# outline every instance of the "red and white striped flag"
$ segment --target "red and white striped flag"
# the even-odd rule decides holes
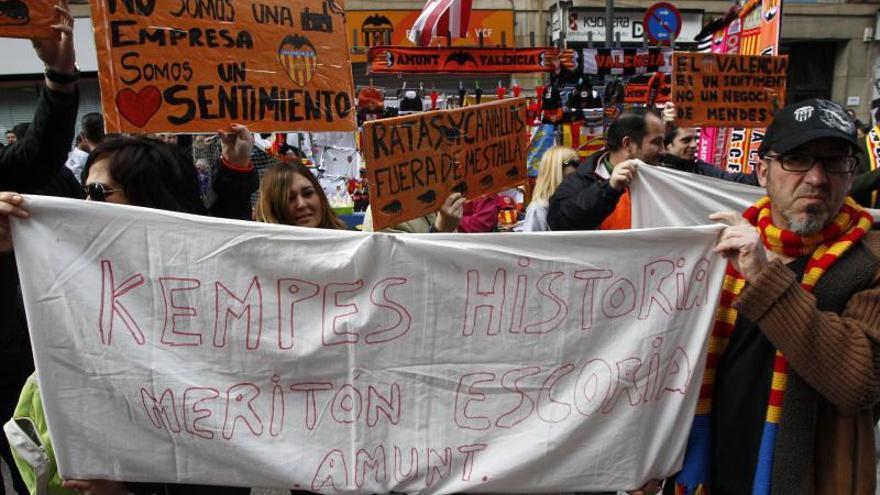
[[[420,15],[415,22],[408,35],[409,40],[419,46],[428,46],[434,36],[446,36],[448,32],[453,38],[466,38],[472,5],[472,0],[428,0]]]

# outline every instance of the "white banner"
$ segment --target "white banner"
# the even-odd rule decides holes
[[[30,219],[13,221],[14,242],[46,413],[62,476],[308,489],[326,493],[595,491],[636,488],[649,479],[666,477],[680,466],[701,379],[706,343],[725,262],[711,252],[719,228],[712,226],[638,231],[522,234],[414,235],[365,234],[220,220],[131,207],[29,196]]]
[[[632,197],[632,228],[647,228],[689,226],[711,223],[708,217],[711,213],[722,211],[733,211],[742,212],[766,194],[766,189],[666,168],[641,165],[638,171],[637,177],[632,183],[630,190]],[[868,209],[876,222],[880,221],[880,210]]]

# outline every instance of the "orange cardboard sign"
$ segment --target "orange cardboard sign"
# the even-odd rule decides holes
[[[713,127],[740,127],[744,128],[767,127],[772,121],[774,112],[785,105],[786,77],[788,62],[787,56],[730,55],[706,53],[678,52],[673,54],[672,97],[677,112],[676,124],[682,127],[708,126]]]
[[[655,74],[641,74],[630,79],[626,84],[624,88],[624,103],[631,104],[644,104],[648,103],[654,90],[654,104],[660,104],[670,101],[671,89],[670,78],[670,74],[663,74],[663,81],[652,89],[651,85],[654,80]]]
[[[378,230],[437,211],[450,193],[458,192],[470,199],[509,188],[526,180],[526,153],[528,145],[528,128],[526,122],[526,99],[520,98],[502,100],[458,109],[427,112],[401,117],[371,121],[364,125],[362,147],[366,161],[374,228]]]
[[[352,63],[367,62],[366,49],[373,46],[384,45],[391,45],[409,47],[414,46],[407,38],[407,34],[420,14],[421,10],[350,10],[346,12],[350,36],[357,34],[351,41],[353,52]],[[472,10],[469,22],[469,27],[466,37],[452,39],[452,46],[477,46],[482,33],[484,46],[514,46],[513,11],[508,10]],[[446,46],[446,37],[437,37],[435,43]]]
[[[213,132],[232,123],[242,123],[256,132],[279,131],[350,131],[356,129],[351,66],[348,54],[344,11],[337,0],[232,0],[214,1],[166,0],[92,0],[91,6],[99,64],[99,74],[105,123],[108,132],[147,132],[198,133]]]
[[[56,2],[48,0],[0,0],[0,37],[13,38],[54,38],[59,35],[50,27],[59,21],[55,9]]]

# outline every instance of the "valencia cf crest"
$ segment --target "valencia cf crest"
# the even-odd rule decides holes
[[[308,39],[300,35],[288,35],[283,40],[278,50],[278,59],[280,64],[290,79],[298,85],[302,87],[306,86],[313,78],[317,71],[318,65],[318,58],[317,51]]]

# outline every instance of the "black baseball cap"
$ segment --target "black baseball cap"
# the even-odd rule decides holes
[[[801,145],[816,139],[831,137],[845,141],[855,148],[859,149],[855,124],[853,120],[839,104],[828,100],[820,99],[810,99],[789,105],[777,111],[771,124],[768,128],[758,151],[759,156],[763,157],[771,150],[780,154],[784,154]]]

